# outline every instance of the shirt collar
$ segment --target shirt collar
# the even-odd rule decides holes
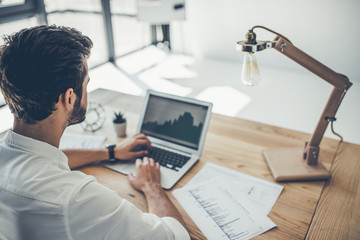
[[[29,152],[31,152],[35,155],[43,156],[49,159],[55,159],[59,162],[61,166],[67,168],[65,169],[69,169],[67,156],[59,149],[45,142],[21,135],[16,133],[9,129],[3,139],[4,142],[10,146],[16,148]]]

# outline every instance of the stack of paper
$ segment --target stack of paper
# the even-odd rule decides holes
[[[59,148],[62,149],[94,149],[99,148],[104,141],[105,141],[106,137],[102,136],[97,136],[81,134],[76,134],[66,133],[61,137]]]
[[[182,188],[174,190],[172,193],[195,223],[203,233],[207,239],[213,240],[231,239],[229,240],[249,239],[269,230],[277,226],[267,216],[282,191],[283,187],[277,184],[272,183],[226,168],[208,162],[194,177],[189,183]]]

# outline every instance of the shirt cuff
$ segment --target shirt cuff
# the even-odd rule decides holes
[[[184,227],[179,221],[174,218],[170,217],[162,217],[161,219],[163,220],[170,229],[174,235],[174,239],[177,240],[190,240],[190,236],[186,229]]]

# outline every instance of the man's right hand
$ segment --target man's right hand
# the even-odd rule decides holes
[[[144,157],[144,159],[143,160],[139,159],[136,160],[136,176],[130,173],[128,176],[128,179],[130,184],[133,188],[146,194],[155,191],[153,190],[159,191],[157,190],[162,189],[160,183],[160,167],[159,163],[155,162],[153,158]]]
[[[158,216],[159,217],[171,217],[177,219],[184,227],[186,230],[186,225],[180,213],[179,212],[170,200],[165,192],[162,188],[160,182],[160,167],[159,163],[155,162],[153,158],[144,157],[144,160],[138,159],[136,161],[136,177],[132,173],[128,174],[128,179],[131,186],[135,189],[144,193],[148,206],[149,212]]]

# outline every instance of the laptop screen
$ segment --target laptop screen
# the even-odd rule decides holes
[[[194,149],[198,149],[201,136],[206,116],[208,110],[208,106],[206,106],[158,96],[150,95],[141,127],[141,132],[149,136],[155,137],[160,139]]]

